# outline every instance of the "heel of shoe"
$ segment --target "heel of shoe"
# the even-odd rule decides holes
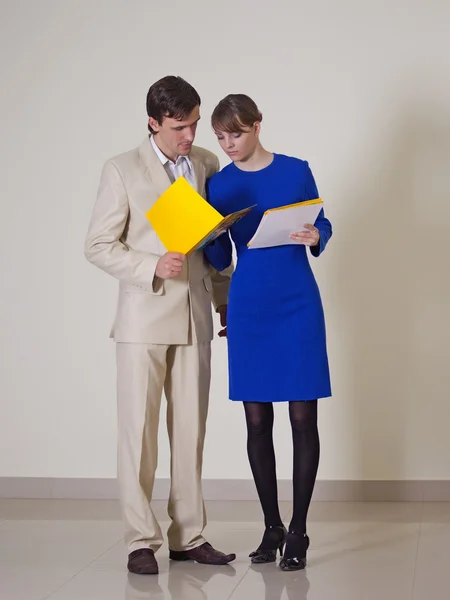
[[[283,557],[283,554],[285,545],[285,541],[284,538],[280,545],[278,549],[279,551],[280,557]]]
[[[190,559],[187,555],[185,551],[176,551],[170,550],[169,554],[169,558],[172,560],[177,561],[189,561]]]

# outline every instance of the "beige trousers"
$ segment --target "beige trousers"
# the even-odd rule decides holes
[[[163,389],[167,399],[167,426],[171,451],[171,483],[168,511],[171,523],[167,533],[170,549],[177,551],[191,549],[204,543],[202,535],[206,520],[201,484],[202,460],[210,385],[210,343],[194,345],[174,346],[127,343],[117,343],[118,423],[118,475],[122,510],[125,526],[125,541],[130,552],[142,548],[150,548],[155,551],[162,545],[163,537],[160,527],[150,506],[157,464],[158,449],[157,444],[160,407]]]

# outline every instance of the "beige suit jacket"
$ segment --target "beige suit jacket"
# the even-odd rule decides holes
[[[210,267],[201,251],[194,252],[184,263],[182,272],[177,278],[162,280],[155,276],[156,265],[160,257],[167,251],[151,226],[145,214],[156,200],[171,184],[168,175],[152,147],[148,137],[139,147],[107,161],[103,169],[97,197],[85,243],[85,255],[90,262],[119,280],[119,296],[116,316],[110,336],[119,342],[179,345],[212,341],[213,329],[211,302],[217,307],[227,303],[228,293],[232,268],[220,274]],[[197,191],[205,197],[205,181],[219,169],[218,158],[207,150],[194,146],[190,154],[195,173]]]

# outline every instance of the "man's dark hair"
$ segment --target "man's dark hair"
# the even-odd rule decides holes
[[[179,119],[186,119],[196,106],[200,106],[201,102],[200,96],[197,92],[190,84],[180,77],[176,76],[166,76],[153,84],[148,91],[146,103],[148,116],[153,118],[161,125],[164,117]],[[148,124],[149,131],[153,134],[155,133]]]

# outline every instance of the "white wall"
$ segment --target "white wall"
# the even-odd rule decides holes
[[[240,1],[71,0],[20,0],[3,4],[1,19],[1,128],[0,149],[2,175],[1,296],[1,367],[0,476],[115,477],[115,349],[108,336],[116,301],[116,282],[84,261],[83,243],[104,160],[139,144],[146,133],[145,96],[150,83],[167,74],[181,74],[196,87],[204,99],[197,143],[220,152],[209,126],[209,116],[216,102],[229,92],[245,92],[254,97],[264,114],[263,140],[268,149],[309,159],[336,233],[321,260],[313,262],[326,308],[334,397],[320,402],[322,457],[319,477],[323,479],[450,479],[450,297],[448,240],[450,232],[450,47],[448,32],[450,5],[444,0],[392,0]],[[224,340],[214,341],[213,380],[204,473],[206,478],[249,478],[242,406],[227,400],[226,349]],[[291,445],[285,404],[275,411],[279,477],[289,478]],[[168,447],[162,420],[159,476],[168,476]]]

